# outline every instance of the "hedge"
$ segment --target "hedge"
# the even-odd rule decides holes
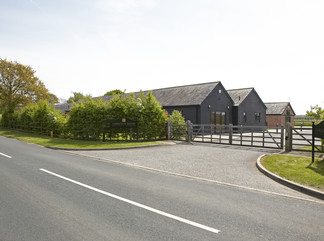
[[[130,134],[133,139],[143,140],[161,139],[166,138],[167,132],[166,124],[168,118],[166,113],[150,91],[146,96],[141,92],[137,99],[134,94],[123,94],[115,95],[110,101],[104,101],[100,98],[95,99],[87,98],[81,102],[74,103],[69,116],[62,114],[51,105],[44,101],[41,101],[37,104],[28,105],[19,112],[10,113],[5,111],[2,115],[1,122],[1,126],[9,128],[18,128],[23,130],[45,134],[53,133],[57,136],[61,136],[87,140],[104,140],[106,138],[117,140],[122,139],[128,139]],[[112,128],[112,122],[126,120],[137,124],[134,129],[122,127],[118,128]],[[176,112],[169,117],[171,122],[175,124],[183,124],[184,120],[180,112]]]

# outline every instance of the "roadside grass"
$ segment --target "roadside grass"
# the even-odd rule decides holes
[[[320,153],[324,153],[324,145],[320,146],[320,145],[315,146],[319,149],[317,149],[315,147],[315,151],[321,150]],[[305,150],[312,151],[312,146],[307,146],[299,148],[301,150]]]
[[[115,148],[132,147],[150,145],[162,144],[162,142],[155,141],[151,142],[147,141],[139,142],[106,142],[94,141],[76,140],[60,138],[50,138],[52,137],[37,134],[24,132],[14,130],[0,129],[0,135],[26,142],[32,143],[40,145],[49,147],[72,148],[79,148],[83,149],[90,148],[96,149],[105,148]]]
[[[324,159],[320,159],[316,158],[313,164],[310,167],[311,158],[307,157],[293,156],[276,154],[267,156],[262,159],[261,162],[264,167],[270,171],[288,180],[308,186],[319,189],[324,191]]]

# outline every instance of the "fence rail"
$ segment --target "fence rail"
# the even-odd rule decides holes
[[[205,142],[223,144],[260,147],[283,148],[283,142],[284,132],[282,127],[275,127],[271,129],[261,126],[245,126],[223,125],[192,125],[192,136],[191,140],[195,142]]]
[[[306,127],[300,128],[292,127],[292,150],[304,151],[308,152],[307,151],[311,152],[313,150],[311,149],[312,143],[312,127]],[[318,152],[323,152],[323,145],[322,147],[320,138],[314,138],[315,144],[314,142],[315,151]]]
[[[252,126],[217,125],[212,125],[202,124],[200,125],[188,123],[185,125],[171,125],[170,130],[171,134],[168,139],[180,140],[184,140],[196,142],[223,144],[269,148],[283,149],[288,150],[287,146],[291,146],[290,150],[307,151],[311,151],[312,141],[312,127],[302,127],[293,128],[292,126],[290,131],[288,131],[283,127]],[[319,138],[315,138],[315,151],[319,152],[323,152],[323,147]]]

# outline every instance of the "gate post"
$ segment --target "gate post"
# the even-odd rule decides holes
[[[281,133],[280,131],[281,139],[281,143],[280,146],[282,150],[284,147],[284,129],[285,131],[284,126],[281,126]]]
[[[286,132],[285,136],[286,134],[285,141],[286,141],[285,144],[285,151],[288,152],[292,151],[292,127],[290,123],[288,121],[286,124]]]
[[[167,125],[167,139],[170,140],[171,140],[171,122],[172,121],[168,120]]]
[[[193,128],[191,123],[190,120],[187,120],[186,123],[186,141],[190,143],[192,139]]]
[[[232,145],[232,141],[233,131],[233,124],[229,124],[229,144]]]

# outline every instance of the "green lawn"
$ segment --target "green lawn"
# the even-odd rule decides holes
[[[139,146],[150,145],[163,144],[160,142],[105,142],[93,141],[75,140],[60,138],[52,138],[48,136],[41,135],[30,133],[23,132],[14,130],[0,129],[0,135],[8,137],[17,139],[23,141],[40,145],[45,146],[57,147],[66,148],[115,148],[130,147]]]
[[[312,146],[307,146],[299,148],[301,150],[305,150],[312,151]],[[319,148],[320,151],[321,149],[321,153],[324,153],[324,146],[317,146],[318,149],[316,149],[315,147],[315,150],[317,152]]]
[[[319,189],[324,191],[324,159],[316,159],[314,163],[310,166],[309,166],[311,162],[311,158],[307,157],[294,156],[275,154],[267,156],[261,160],[262,165],[267,169],[272,172],[284,178],[294,182]]]

